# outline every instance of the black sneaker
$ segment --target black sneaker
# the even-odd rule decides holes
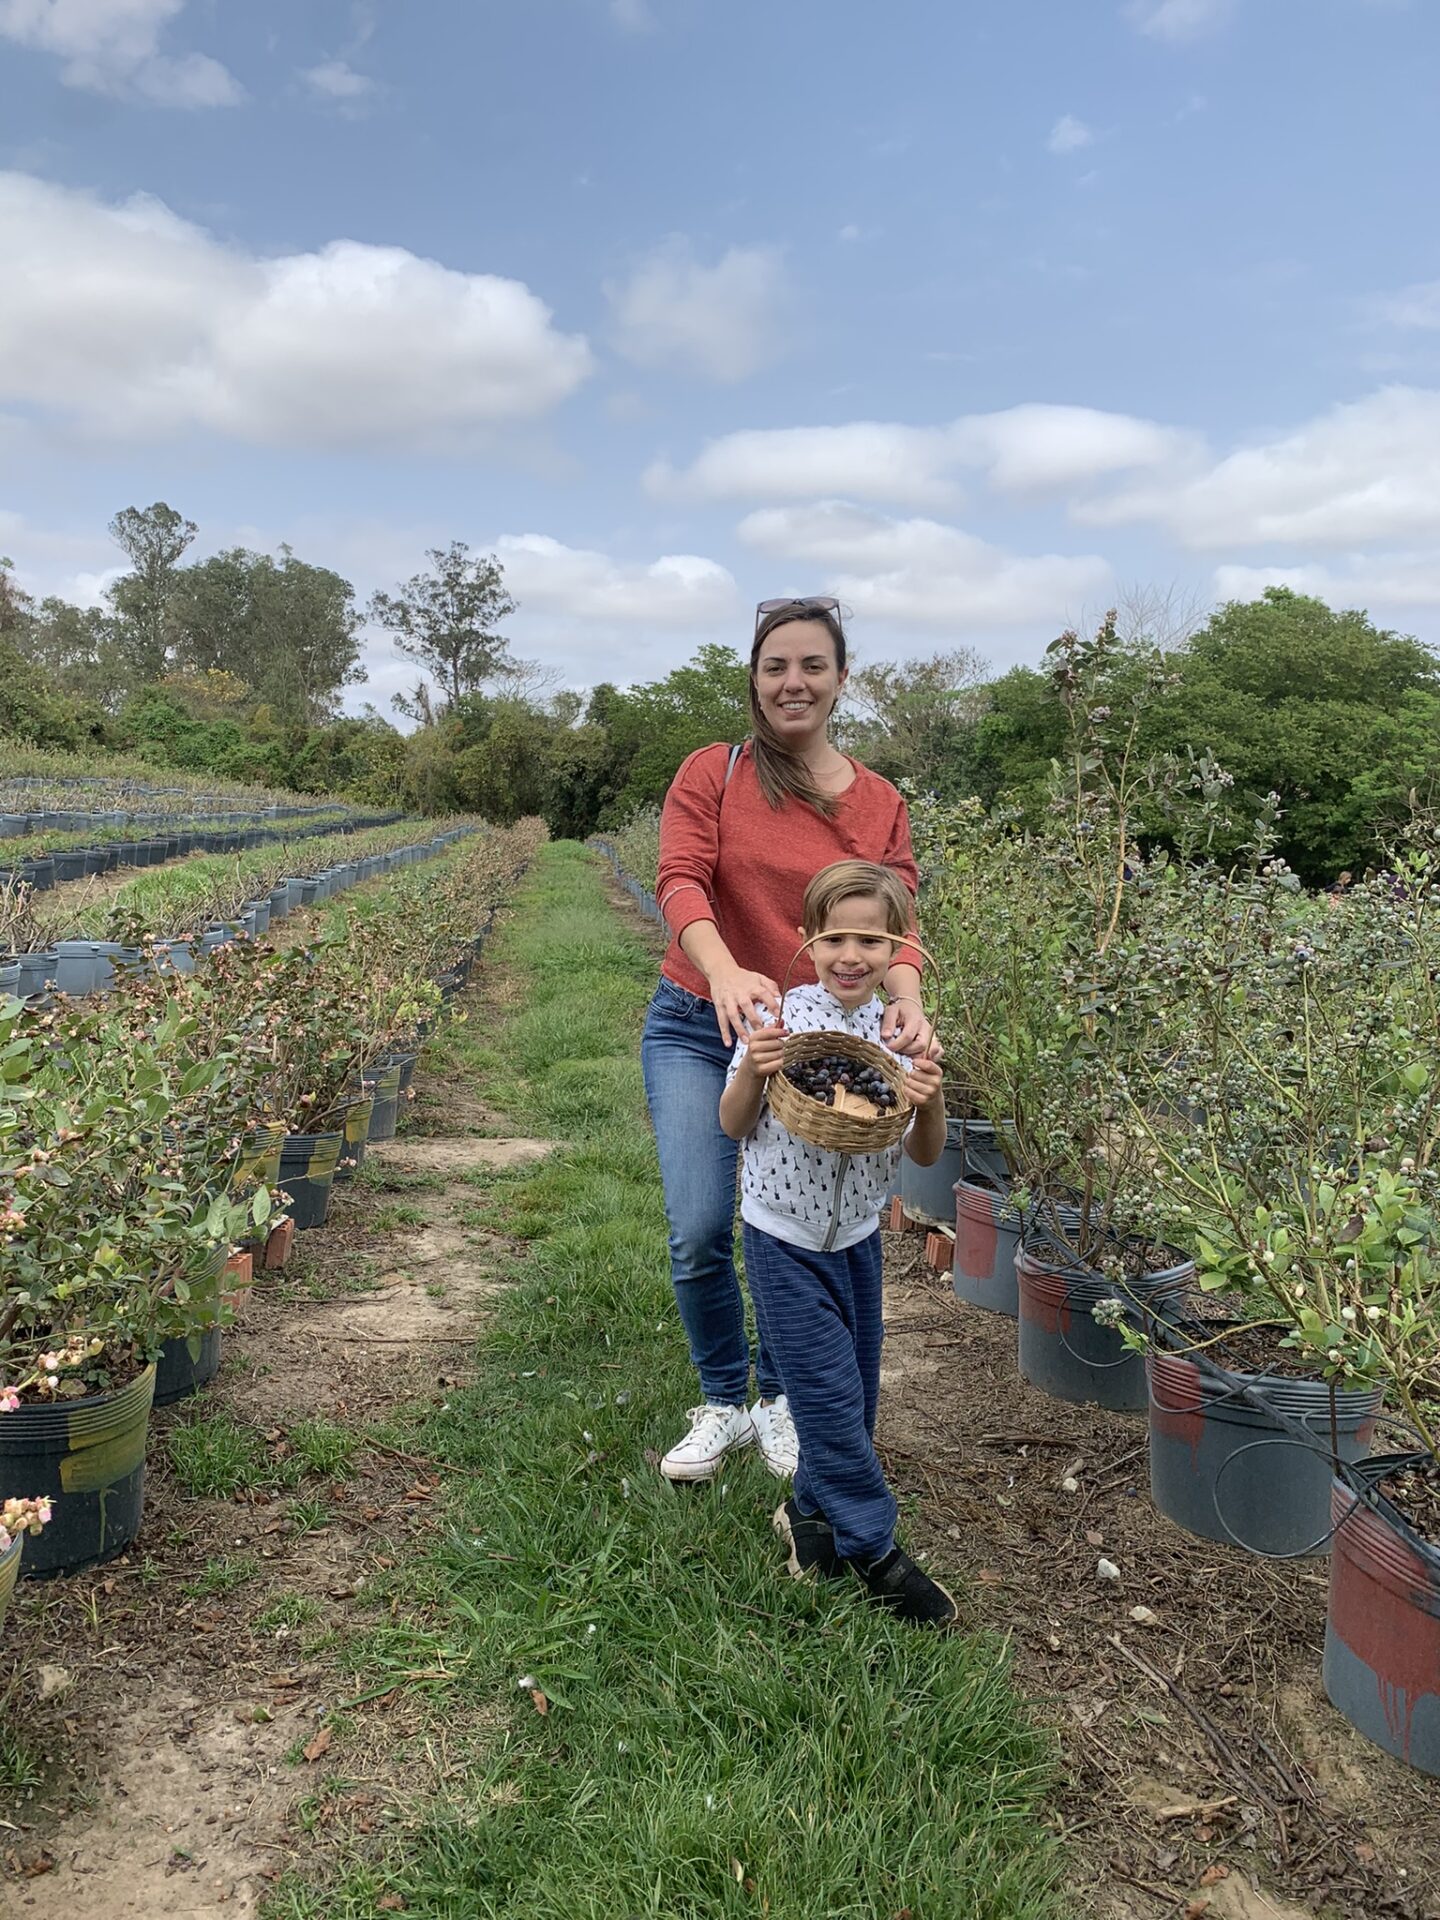
[[[874,1600],[911,1624],[941,1628],[952,1626],[957,1621],[958,1611],[954,1597],[935,1581],[897,1547],[881,1560],[867,1565],[857,1560],[849,1563]]]
[[[822,1513],[803,1514],[792,1496],[777,1509],[772,1520],[774,1529],[788,1550],[788,1570],[794,1578],[820,1577],[832,1580],[842,1574],[845,1565],[837,1551],[832,1529]]]

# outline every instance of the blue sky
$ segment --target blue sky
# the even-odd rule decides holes
[[[1440,639],[1440,114],[1440,6],[1433,0],[565,0],[0,0],[0,544],[31,588],[93,598],[119,563],[104,526],[117,507],[164,498],[200,524],[196,554],[243,541],[339,568],[367,598],[454,537],[499,553],[517,599],[514,646],[577,684],[653,677],[711,638],[747,643],[754,599],[791,591],[839,591],[862,659],[970,645],[998,667],[1037,657],[1052,634],[1132,587],[1174,588],[1204,605],[1282,579]],[[414,672],[371,635],[367,697],[384,707]]]

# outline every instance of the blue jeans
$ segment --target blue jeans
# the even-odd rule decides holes
[[[641,1047],[642,1072],[657,1143],[669,1231],[672,1285],[705,1400],[736,1407],[748,1403],[751,1359],[742,1297],[733,1258],[738,1145],[722,1131],[717,1113],[732,1051],[722,1040],[712,1004],[662,976],[648,1011]],[[762,1336],[754,1364],[759,1395],[769,1399],[783,1393],[778,1367],[770,1359]]]
[[[883,1334],[881,1237],[878,1230],[845,1251],[825,1253],[788,1244],[746,1223],[744,1229],[746,1270],[760,1328],[778,1358],[801,1449],[793,1496],[802,1513],[821,1512],[830,1523],[841,1557],[869,1561],[885,1556],[893,1546],[898,1507],[873,1446]]]

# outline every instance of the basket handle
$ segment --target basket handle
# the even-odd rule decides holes
[[[782,1007],[796,964],[809,950],[819,938],[835,934],[849,934],[872,938],[876,937],[876,929],[843,928],[828,928],[805,940],[792,957],[787,967],[781,988]],[[907,947],[919,952],[925,965],[930,969],[938,988],[939,967],[933,957],[914,935],[896,936],[887,934],[881,937],[888,939],[896,952]],[[932,1032],[936,1021],[928,1014],[923,1002],[924,967],[922,967],[922,989],[921,1008],[930,1020]]]

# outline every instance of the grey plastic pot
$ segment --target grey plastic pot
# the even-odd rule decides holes
[[[937,1161],[928,1167],[917,1166],[906,1154],[901,1160],[900,1197],[907,1216],[937,1225],[951,1225],[955,1211],[955,1187],[963,1172],[963,1121],[947,1120],[945,1147]]]
[[[0,997],[19,996],[20,982],[20,969],[18,964],[2,964],[0,968]]]
[[[271,915],[271,906],[269,897],[249,901],[244,908],[242,917],[246,919],[253,937],[259,937],[268,932]]]
[[[116,966],[133,962],[137,957],[137,950],[118,943],[87,940],[58,941],[55,951],[55,983],[58,990],[72,997],[82,997],[96,993],[109,993],[114,987]]]
[[[45,991],[54,978],[57,958],[54,948],[15,955],[12,963],[16,967],[18,978],[17,992],[21,998],[30,998]]]
[[[1096,1404],[1118,1411],[1145,1412],[1149,1399],[1143,1356],[1127,1350],[1118,1330],[1095,1322],[1090,1309],[1100,1301],[1112,1298],[1121,1290],[1097,1269],[1076,1262],[1067,1251],[1040,1237],[1020,1246],[1015,1256],[1019,1295],[1018,1344],[1019,1369],[1025,1379],[1058,1400],[1079,1404]],[[1179,1313],[1195,1272],[1193,1261],[1177,1257],[1175,1265],[1128,1280],[1121,1297],[1146,1318]]]
[[[1368,1455],[1382,1398],[1380,1389],[1335,1392],[1323,1381],[1227,1372],[1189,1358],[1186,1347],[1215,1333],[1213,1327],[1158,1329],[1159,1348],[1148,1356],[1150,1488],[1155,1507],[1187,1532],[1273,1558],[1323,1556],[1331,1541],[1331,1483],[1337,1461],[1354,1464]],[[1292,1427],[1312,1436],[1308,1444]]]
[[[1335,1527],[1323,1665],[1324,1688],[1333,1705],[1373,1744],[1428,1775],[1440,1777],[1440,1544],[1420,1536],[1384,1497],[1386,1475],[1415,1462],[1415,1456],[1386,1456],[1344,1470],[1332,1482],[1331,1515]]]
[[[155,942],[151,950],[153,962],[161,970],[168,969],[179,974],[191,974],[196,970],[197,944],[187,939],[180,938]]]

